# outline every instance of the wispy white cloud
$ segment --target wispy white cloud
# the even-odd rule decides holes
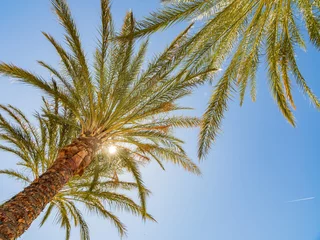
[[[292,203],[296,202],[307,201],[315,199],[315,197],[308,197],[308,198],[294,199],[296,200],[287,201],[287,203]]]

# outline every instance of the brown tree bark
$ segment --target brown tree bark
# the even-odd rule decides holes
[[[60,150],[57,158],[51,167],[43,174],[22,191],[12,198],[0,206],[0,240],[14,240],[23,234],[44,209],[45,207],[52,199],[63,187],[68,182],[70,178],[77,174],[81,175],[86,167],[89,165],[97,145],[95,140],[91,138],[79,138],[69,145]]]

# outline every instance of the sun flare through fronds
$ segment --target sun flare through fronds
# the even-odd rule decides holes
[[[112,145],[108,147],[108,150],[109,154],[116,154],[117,150],[117,147],[113,145]]]

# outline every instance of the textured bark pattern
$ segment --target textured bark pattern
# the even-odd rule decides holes
[[[11,240],[15,239],[25,232],[42,211],[45,207],[69,180],[73,176],[77,174],[82,174],[84,170],[90,163],[95,149],[95,141],[85,138],[79,138],[69,145],[60,150],[57,158],[52,166],[47,171],[22,191],[18,194],[2,205],[0,207],[0,240]]]

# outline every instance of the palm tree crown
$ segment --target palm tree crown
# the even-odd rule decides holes
[[[17,79],[22,82],[37,87],[53,98],[57,98],[65,108],[71,111],[73,118],[59,114],[46,113],[50,117],[59,123],[80,127],[82,136],[95,138],[101,147],[112,144],[133,154],[152,155],[154,159],[162,158],[174,161],[192,172],[198,172],[197,168],[193,165],[180,146],[182,141],[174,137],[171,129],[175,127],[195,127],[199,125],[199,119],[194,117],[175,116],[169,113],[183,109],[189,109],[178,106],[175,102],[185,96],[190,94],[192,87],[203,81],[204,77],[216,70],[203,67],[195,71],[174,71],[183,59],[179,46],[185,41],[188,29],[179,35],[165,51],[150,62],[145,70],[141,70],[147,48],[148,41],[142,43],[138,52],[134,55],[134,39],[119,41],[109,41],[115,34],[112,23],[109,4],[107,0],[101,0],[102,14],[101,39],[95,54],[94,72],[90,72],[85,55],[81,46],[78,32],[71,17],[67,4],[64,0],[54,0],[53,4],[55,11],[66,31],[65,39],[72,53],[67,52],[53,37],[46,33],[44,34],[54,47],[61,58],[62,70],[58,70],[46,63],[39,61],[42,66],[49,70],[52,76],[51,81],[46,81],[41,77],[20,68],[12,64],[0,63],[0,73]],[[122,30],[122,34],[131,34],[134,30],[134,18],[130,11],[126,16]]]
[[[304,0],[250,0],[246,1],[236,0],[163,0],[167,5],[158,11],[153,13],[138,24],[136,31],[136,36],[144,36],[160,29],[166,28],[174,23],[185,20],[197,21],[201,20],[199,28],[189,38],[184,47],[189,56],[186,64],[193,64],[195,68],[205,64],[220,68],[223,63],[227,64],[225,70],[215,87],[203,119],[200,137],[199,154],[200,158],[204,156],[210,147],[211,142],[215,140],[218,131],[231,94],[237,90],[240,96],[240,104],[242,105],[249,84],[252,101],[256,100],[256,73],[263,55],[267,66],[270,90],[285,118],[295,127],[295,122],[292,110],[296,107],[293,99],[291,82],[294,78],[296,83],[318,109],[320,108],[320,103],[307,84],[297,64],[295,51],[298,46],[305,50],[306,46],[301,28],[303,25],[312,44],[319,50],[320,46],[320,1]]]
[[[200,122],[199,118],[174,115],[174,111],[185,109],[177,104],[178,100],[191,93],[191,88],[206,81],[207,77],[217,69],[205,64],[197,68],[184,67],[179,69],[184,60],[184,51],[181,47],[188,38],[189,27],[178,36],[164,51],[149,62],[145,69],[142,69],[147,49],[148,41],[142,43],[136,52],[134,35],[135,21],[131,12],[127,13],[120,35],[130,36],[126,39],[115,40],[116,34],[114,29],[108,0],[101,0],[101,18],[100,37],[94,58],[93,69],[90,68],[81,44],[80,38],[66,1],[62,0],[52,0],[54,10],[65,31],[66,49],[47,33],[43,34],[54,47],[61,60],[61,70],[41,61],[38,63],[50,72],[52,79],[48,80],[16,66],[12,64],[0,63],[0,74],[15,78],[24,83],[31,85],[40,89],[62,106],[55,111],[49,111],[44,107],[44,118],[63,126],[58,129],[76,138],[94,145],[97,154],[107,147],[117,150],[115,159],[121,159],[121,167],[130,172],[135,180],[141,204],[141,209],[134,205],[130,209],[139,210],[144,217],[150,217],[146,212],[146,190],[140,174],[139,163],[154,160],[163,168],[163,161],[169,161],[180,165],[185,169],[193,173],[200,174],[199,168],[189,159],[182,146],[183,142],[174,135],[173,128],[182,127],[194,127],[199,126]],[[77,174],[86,178],[94,164],[91,158],[85,159],[77,170]],[[66,188],[73,197],[82,185],[82,177],[71,182]],[[76,196],[86,203],[89,199],[91,204],[95,195],[88,195],[86,187],[82,196]],[[68,144],[61,138],[55,139],[53,145],[55,150]],[[37,163],[32,171],[36,176],[46,170],[47,166],[39,170]],[[40,126],[47,125],[42,116],[38,118]],[[39,159],[32,150],[27,154],[33,154],[30,159]],[[48,165],[55,157],[48,157],[44,164]],[[67,220],[62,217],[61,222],[68,229]],[[99,186],[99,180],[95,177],[93,186]],[[73,207],[67,203],[59,211],[65,211],[65,207]],[[101,213],[98,204],[94,209]],[[61,203],[57,199],[58,209]],[[106,177],[110,177],[108,169]],[[57,197],[61,197],[63,193],[59,193]],[[27,144],[27,148],[33,148]]]

